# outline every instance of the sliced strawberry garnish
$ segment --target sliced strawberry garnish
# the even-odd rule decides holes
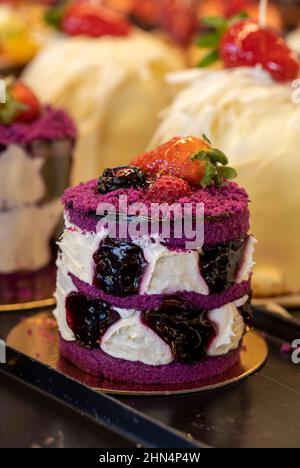
[[[166,31],[170,34],[172,38],[184,46],[190,42],[197,31],[198,27],[198,21],[196,12],[197,10],[197,0],[159,0],[159,11],[162,25]]]
[[[144,173],[159,176],[157,177],[168,176],[182,179],[187,182],[191,187],[208,186],[215,182],[218,185],[222,183],[223,179],[230,179],[236,177],[235,170],[227,166],[228,160],[224,153],[212,147],[208,139],[204,135],[203,139],[195,137],[186,137],[184,138],[176,137],[165,143],[154,150],[136,157],[131,164],[142,169]]]
[[[41,105],[38,99],[31,89],[22,82],[20,81],[15,81],[7,85],[6,102],[0,106],[0,123],[7,125],[9,125],[15,122],[21,122],[28,123],[38,118],[41,112]]]
[[[296,55],[287,45],[283,38],[270,28],[262,28],[259,24],[252,20],[240,21],[232,25],[224,35],[221,41],[220,50],[220,55],[226,67],[230,68],[241,66],[255,66],[260,64],[265,70],[269,72],[274,79],[283,82],[291,81],[297,78],[299,74],[299,61]]]
[[[203,150],[207,150],[210,148],[207,142],[199,138],[193,137],[184,138],[176,137],[168,142],[160,146],[156,149],[133,159],[132,165],[140,168],[147,174],[153,174],[161,176],[166,175],[178,177],[187,181],[192,186],[199,186],[201,180],[205,172],[205,164],[201,161],[192,162],[191,157]]]
[[[114,36],[127,36],[130,32],[131,28],[128,22],[119,14],[111,10],[91,1],[80,1],[67,8],[61,23],[62,30],[67,34],[71,36],[85,35],[91,37],[99,37],[107,35]]]

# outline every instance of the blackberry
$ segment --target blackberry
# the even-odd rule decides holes
[[[96,266],[94,280],[94,285],[98,287],[107,293],[122,296],[138,293],[143,271],[146,264],[142,249],[138,246],[125,240],[116,240],[108,237],[101,244],[99,248],[93,257]]]
[[[122,167],[111,168],[104,170],[103,175],[99,178],[98,185],[98,192],[101,194],[106,194],[110,192],[114,191],[118,189],[129,188],[136,188],[143,187],[146,183],[146,177],[144,173],[137,167],[125,166],[120,166]]]
[[[111,309],[109,305],[103,301],[87,297],[79,293],[70,293],[66,300],[67,322],[74,334],[77,341],[83,346],[93,349],[98,348],[100,345],[101,339],[109,327],[120,319],[119,313]]]
[[[201,361],[207,354],[208,347],[216,335],[216,330],[213,324],[207,318],[207,311],[203,310],[196,310],[188,309],[186,306],[175,300],[167,300],[159,310],[152,310],[144,312],[142,317],[145,324],[164,340],[171,348],[173,354],[176,360],[183,363],[195,363]]]
[[[227,244],[221,244],[214,246],[203,247],[203,253],[200,258],[200,269],[205,281],[209,288],[211,294],[218,294],[229,288],[235,281],[237,270],[242,258],[244,248],[245,238],[236,241],[232,241]]]

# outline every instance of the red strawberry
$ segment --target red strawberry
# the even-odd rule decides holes
[[[177,177],[167,176],[167,175],[159,178],[151,187],[147,195],[147,199],[153,202],[159,203],[164,202],[171,204],[177,201],[181,198],[187,197],[191,196],[192,192],[191,188],[186,181]]]
[[[134,158],[131,164],[140,168],[147,174],[156,174],[161,176],[166,175],[183,179],[188,182],[191,186],[199,187],[201,181],[205,173],[205,161],[192,161],[191,158],[202,150],[207,151],[212,147],[203,139],[195,137],[188,137],[184,138],[176,137],[152,151]]]
[[[196,12],[197,10],[197,0],[160,0],[159,5],[159,9],[162,25],[165,29],[172,37],[176,41],[183,45],[187,45],[193,38],[198,28],[198,21]]]
[[[67,34],[71,36],[85,35],[92,37],[98,37],[106,35],[115,36],[125,36],[129,34],[131,29],[130,25],[122,16],[115,12],[96,3],[89,1],[81,1],[70,6],[66,11],[62,21],[62,30]]]
[[[24,110],[16,110],[15,114],[13,117],[13,121],[26,122],[24,123],[30,122],[36,119],[40,115],[41,111],[41,106],[39,100],[29,87],[20,81],[15,81],[11,86],[9,90],[10,95],[19,103],[24,106]]]
[[[252,20],[246,20],[234,23],[223,36],[220,48],[220,55],[224,62],[225,66],[229,68],[243,66],[255,66],[259,64],[276,80],[283,82],[291,81],[297,78],[299,74],[299,61],[295,53],[289,49],[283,38],[270,28],[262,28],[259,24]]]

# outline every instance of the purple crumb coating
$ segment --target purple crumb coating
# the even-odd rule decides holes
[[[173,363],[163,366],[151,366],[138,362],[133,362],[115,358],[110,356],[99,349],[92,351],[80,346],[75,342],[66,342],[60,336],[60,354],[67,360],[87,373],[113,381],[145,385],[155,385],[186,384],[207,381],[218,375],[223,374],[238,363],[240,359],[240,348],[225,355],[220,357],[209,357],[196,364],[189,364]]]
[[[80,293],[97,299],[101,299],[115,307],[127,309],[133,309],[141,311],[145,311],[160,308],[162,305],[164,300],[168,298],[165,294],[147,295],[146,294],[140,295],[139,294],[123,297],[116,296],[107,294],[96,287],[88,284],[80,280],[69,272],[69,276],[70,276],[74,285]],[[212,310],[239,299],[251,293],[251,278],[249,281],[245,281],[239,284],[235,284],[224,292],[217,294],[212,294],[207,296],[192,292],[185,292],[173,294],[172,297],[176,296],[176,300],[181,300],[189,304],[193,307],[201,309]]]
[[[248,207],[249,199],[246,191],[233,182],[229,182],[219,187],[210,187],[194,191],[191,197],[187,197],[177,200],[182,207],[185,203],[191,203],[193,207],[193,214],[196,214],[196,203],[204,203],[205,217],[205,234],[204,243],[208,244],[221,243],[236,239],[248,232],[249,228],[249,220],[250,216]],[[62,199],[63,204],[71,222],[85,231],[96,232],[97,226],[99,219],[96,215],[97,209],[101,203],[109,203],[116,207],[119,213],[119,197],[127,194],[129,206],[138,203],[144,203],[150,210],[150,203],[146,198],[146,191],[142,189],[121,189],[101,196],[97,191],[97,180],[93,180],[86,183],[81,184],[74,188],[67,189]],[[170,239],[170,246],[179,246],[187,239]]]
[[[17,144],[26,145],[38,140],[49,140],[47,141],[58,140],[68,138],[75,141],[77,133],[75,125],[67,113],[62,110],[46,106],[39,118],[29,123],[16,122],[10,125],[0,125],[0,144],[6,146],[12,144]]]

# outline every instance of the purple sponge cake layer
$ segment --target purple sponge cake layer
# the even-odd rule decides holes
[[[116,296],[107,294],[96,287],[89,285],[70,274],[70,276],[74,285],[80,293],[92,298],[101,299],[113,306],[125,309],[133,309],[141,311],[145,311],[155,309],[161,307],[167,296],[163,294],[157,295],[134,295],[123,297]],[[176,294],[176,299],[181,300],[189,304],[193,307],[201,309],[211,310],[222,307],[224,305],[232,302],[251,293],[251,278],[249,281],[245,281],[240,284],[236,284],[221,294],[213,294],[206,296],[193,292],[185,292]]]
[[[69,116],[64,111],[55,109],[51,107],[45,107],[40,117],[32,122],[28,123],[23,123],[17,122],[8,126],[4,125],[0,125],[0,145],[6,146],[12,144],[27,145],[37,140],[45,140],[50,141],[68,138],[67,139],[75,140],[76,136],[76,130],[73,122]]]
[[[67,342],[60,338],[60,352],[62,356],[85,372],[96,376],[100,378],[105,378],[109,380],[123,382],[130,384],[169,385],[195,383],[209,380],[217,375],[222,374],[238,363],[240,358],[240,348],[224,356],[212,358],[207,358],[196,364],[186,364],[174,363],[164,366],[152,366],[146,365],[140,362],[132,362],[114,358],[108,355],[99,349],[92,351],[80,346],[74,342]]]
[[[191,203],[193,215],[196,215],[196,207],[198,203],[204,203],[205,223],[205,233],[204,242],[207,246],[209,244],[224,243],[236,239],[246,234],[249,229],[249,214],[248,203],[249,201],[247,193],[236,184],[237,183],[229,182],[218,188],[212,186],[204,189],[194,190],[191,196],[179,199],[178,202],[182,207],[185,203]],[[65,209],[70,221],[84,231],[95,232],[100,218],[96,216],[97,209],[101,203],[110,204],[116,208],[116,213],[121,212],[119,205],[119,197],[126,195],[128,198],[128,203],[129,207],[138,203],[143,203],[147,208],[150,217],[150,203],[146,196],[146,192],[142,188],[138,189],[123,189],[104,195],[100,195],[97,191],[97,180],[93,180],[89,182],[67,190],[62,199]],[[180,239],[170,239],[170,244],[175,246],[185,243],[187,239],[184,237]]]

